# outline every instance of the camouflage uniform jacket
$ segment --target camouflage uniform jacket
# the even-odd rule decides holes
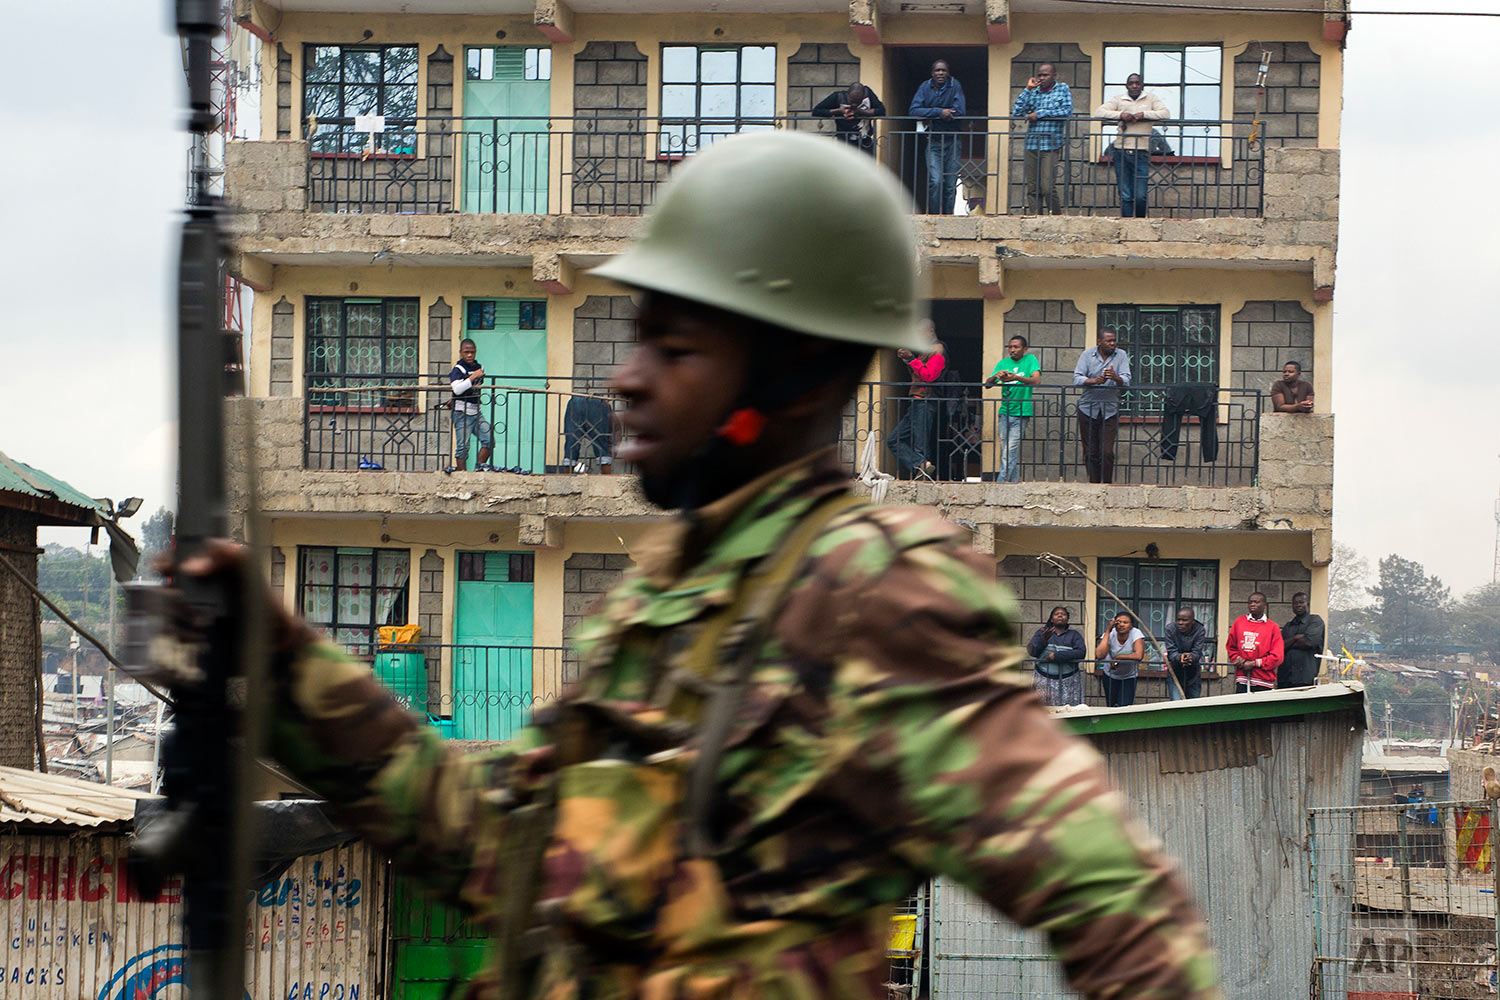
[[[1199,998],[1218,996],[1200,920],[1164,863],[1126,823],[1097,753],[1054,723],[1017,666],[1012,601],[962,531],[925,507],[861,507],[838,514],[821,530],[757,657],[718,764],[711,860],[687,857],[680,827],[682,787],[702,698],[686,653],[706,621],[732,602],[747,572],[822,499],[846,487],[825,456],[786,468],[669,527],[664,543],[637,551],[638,566],[580,631],[583,682],[543,712],[512,748],[462,756],[400,711],[359,666],[325,645],[309,648],[292,663],[290,693],[278,713],[277,754],[403,867],[495,929],[514,886],[504,858],[506,827],[520,805],[554,789],[558,805],[545,860],[541,907],[574,945],[565,970],[547,989],[550,996],[596,998],[883,997],[890,908],[935,873],[955,878],[1019,923],[1045,929],[1074,987],[1090,997]],[[509,996],[481,978],[471,996]]]

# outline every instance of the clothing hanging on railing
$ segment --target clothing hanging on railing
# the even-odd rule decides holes
[[[1161,441],[1161,458],[1166,461],[1175,461],[1179,441],[1181,424],[1185,415],[1198,417],[1201,453],[1204,465],[1216,461],[1218,448],[1217,407],[1217,387],[1212,385],[1173,385],[1168,390],[1164,407],[1163,431]]]
[[[596,458],[606,459],[613,455],[612,439],[613,423],[612,411],[606,399],[593,396],[574,396],[569,399],[564,413],[565,457],[570,462]]]

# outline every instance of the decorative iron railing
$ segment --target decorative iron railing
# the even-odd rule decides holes
[[[821,132],[839,141],[833,121],[808,117],[686,121],[623,115],[567,118],[421,118],[385,121],[384,132],[360,132],[352,121],[319,121],[309,140],[307,200],[312,211],[354,213],[486,213],[635,215],[643,211],[675,166],[720,139],[738,132],[785,129]],[[1121,201],[1115,167],[1118,125],[1081,116],[1044,127],[1011,118],[963,118],[954,132],[933,132],[923,120],[896,117],[876,120],[866,148],[897,175],[911,195],[912,211],[930,213],[1024,214],[1054,209],[1028,188],[1045,165],[1052,180],[1057,214],[1120,215]],[[1257,216],[1262,212],[1265,139],[1241,121],[1180,121],[1158,122],[1148,169],[1148,213],[1174,217]],[[951,147],[956,159],[956,182],[930,204],[928,160]]]
[[[1079,403],[1090,409],[1081,386],[1037,386],[1026,404],[1005,399],[1001,390],[974,383],[936,383],[933,396],[913,400],[908,382],[863,382],[846,409],[839,441],[839,459],[852,476],[863,470],[867,451],[873,451],[874,468],[899,478],[959,482],[1003,482],[1013,462],[1015,482],[1088,482],[1092,479]],[[479,433],[462,434],[453,417],[451,388],[428,377],[308,375],[305,401],[304,468],[320,470],[437,472],[476,469],[482,439]],[[1123,484],[1219,486],[1253,486],[1258,467],[1261,391],[1200,385],[1135,385],[1121,394],[1117,415],[1098,429],[1112,437],[1097,448],[1112,468],[1106,481]],[[492,471],[526,474],[630,472],[612,458],[622,437],[615,416],[624,403],[607,391],[561,378],[523,378],[498,375],[479,394],[480,415],[490,431]]]

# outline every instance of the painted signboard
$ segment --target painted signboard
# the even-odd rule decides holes
[[[0,953],[0,1000],[182,1000],[186,996],[180,883],[170,883],[159,900],[143,900],[126,871],[125,837],[78,833],[71,835],[0,835],[0,903],[5,909],[5,941]],[[247,914],[247,1000],[380,1000],[385,908],[384,863],[358,843],[301,860],[256,893]]]

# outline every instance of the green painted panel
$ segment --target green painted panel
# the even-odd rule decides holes
[[[544,303],[527,299],[466,299],[463,312],[463,336],[475,341],[477,359],[485,368],[487,385],[546,388],[548,350]],[[491,464],[502,469],[520,468],[535,475],[546,471],[547,396],[543,391],[532,392],[521,389],[497,389],[487,394],[483,416],[491,423],[496,443]],[[521,329],[522,318],[533,328]],[[478,445],[471,443],[470,459]]]
[[[454,738],[473,740],[510,740],[529,718],[532,692],[533,583],[509,579],[510,553],[484,553],[484,579],[461,579],[457,582],[452,670]],[[470,554],[460,553],[460,562]]]
[[[456,990],[476,974],[483,962],[487,942],[478,927],[463,919],[459,911],[431,901],[406,878],[398,878],[394,885],[391,918],[392,962],[392,1000],[449,1000]]]
[[[464,210],[468,212],[546,214],[548,205],[548,169],[552,151],[547,119],[550,113],[550,82],[546,79],[525,79],[526,47],[498,46],[470,50],[465,62],[474,62],[473,54],[493,53],[493,66],[486,57],[484,78],[471,71],[464,84]]]

